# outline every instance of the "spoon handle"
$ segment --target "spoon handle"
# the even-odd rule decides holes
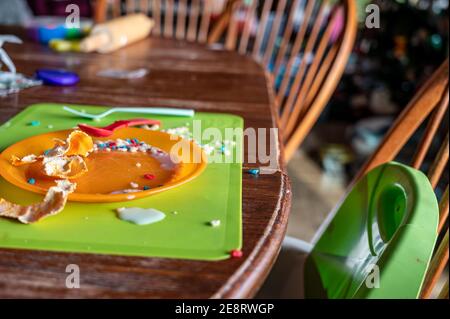
[[[142,125],[160,125],[160,121],[148,119],[133,119],[129,120],[120,120],[116,121],[109,125],[103,128],[104,129],[113,131],[120,128],[125,127],[135,126]]]
[[[163,115],[174,116],[193,117],[195,113],[195,111],[191,109],[166,108],[156,107],[145,107],[139,108],[133,107],[127,108],[123,108],[119,107],[121,108],[110,109],[115,111],[116,112],[122,112],[137,113],[146,114]]]

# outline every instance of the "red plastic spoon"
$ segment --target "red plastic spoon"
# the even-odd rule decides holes
[[[115,130],[123,128],[132,126],[145,125],[160,125],[160,121],[156,120],[144,119],[132,119],[130,120],[120,120],[113,123],[103,128],[95,127],[85,124],[78,124],[78,127],[84,132],[91,136],[98,137],[107,137],[113,134]]]

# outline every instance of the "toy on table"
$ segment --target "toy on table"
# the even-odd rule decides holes
[[[44,84],[48,85],[59,86],[70,86],[74,85],[80,81],[79,77],[76,73],[64,70],[56,69],[38,69],[35,75],[37,79],[42,80]]]
[[[6,42],[19,44],[23,43],[19,38],[13,35],[0,35],[0,98],[9,94],[18,92],[22,89],[38,85],[42,83],[41,81],[30,79],[21,74],[16,73],[16,68],[13,62],[6,52],[1,46]],[[7,72],[1,71],[2,65],[4,63],[9,71]]]
[[[57,17],[38,17],[40,18],[35,18],[26,25],[27,33],[30,39],[43,44],[47,44],[56,39],[63,40],[78,40],[87,35],[92,27],[92,23],[88,20],[80,20],[80,27],[67,27],[65,18]]]

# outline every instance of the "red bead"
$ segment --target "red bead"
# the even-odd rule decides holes
[[[237,250],[232,250],[230,253],[231,257],[236,258],[240,258],[244,255],[243,254],[241,250],[239,250],[235,249]]]
[[[155,175],[151,174],[145,174],[144,177],[145,178],[149,180],[153,180],[155,177]]]

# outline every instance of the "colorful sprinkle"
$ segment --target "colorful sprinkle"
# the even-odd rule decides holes
[[[145,174],[144,177],[146,179],[151,180],[155,179],[155,175],[151,174]]]
[[[33,178],[29,178],[27,181],[29,184],[34,185],[36,182],[37,181]]]
[[[46,127],[49,129],[53,129],[54,127],[54,126],[50,124]]]
[[[144,185],[143,190],[148,190],[151,188],[149,186],[145,186]]]
[[[233,258],[241,258],[243,255],[242,251],[237,249],[234,249],[236,250],[232,250],[230,253],[230,256]]]
[[[29,125],[30,126],[31,126],[35,127],[40,125],[41,124],[40,121],[34,120],[30,122]]]
[[[142,164],[140,163],[136,163],[136,167],[140,168],[141,166],[142,168]]]
[[[255,176],[259,175],[260,171],[259,169],[249,169],[247,172],[252,175],[256,175]]]
[[[45,156],[49,155],[49,154],[51,151],[51,149],[47,149],[49,150],[45,150],[44,153]]]

